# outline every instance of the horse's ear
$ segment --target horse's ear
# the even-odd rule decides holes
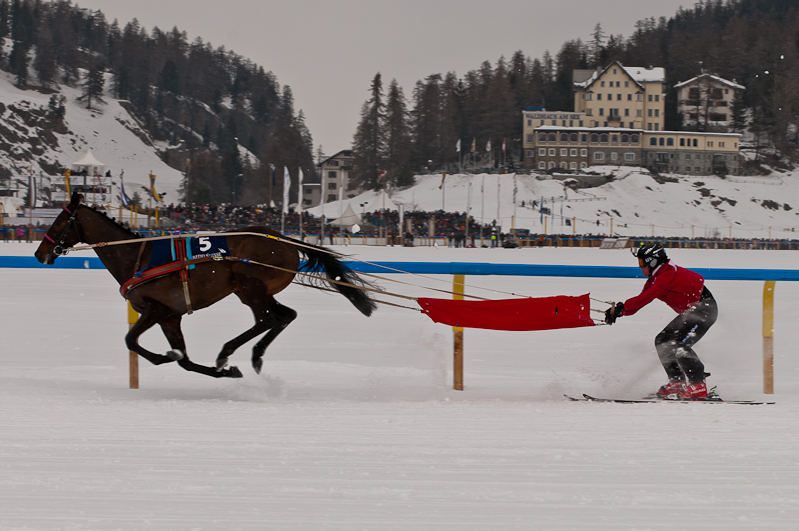
[[[70,200],[70,204],[74,206],[78,206],[83,200],[84,198],[85,197],[77,192],[73,192],[73,193]]]

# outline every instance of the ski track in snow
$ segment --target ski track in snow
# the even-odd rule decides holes
[[[230,530],[241,529],[342,530],[541,529],[564,530],[795,529],[799,518],[799,359],[794,348],[799,340],[799,285],[777,282],[775,317],[775,396],[762,395],[761,282],[708,282],[721,307],[719,321],[696,347],[724,398],[777,400],[774,406],[684,404],[640,405],[567,402],[562,394],[638,397],[665,381],[652,342],[674,313],[658,301],[611,327],[533,332],[465,331],[465,392],[451,391],[452,330],[415,312],[384,306],[367,320],[342,297],[292,285],[277,298],[300,315],[266,352],[264,374],[256,375],[249,365],[249,344],[230,359],[245,372],[242,380],[217,380],[186,372],[173,364],[157,367],[140,360],[141,390],[127,389],[126,309],[113,280],[105,271],[0,269],[0,423],[0,530]],[[422,249],[336,247],[339,251],[372,261],[453,261],[633,265],[627,252],[590,249]],[[539,296],[590,293],[599,300],[620,300],[639,293],[643,279],[584,279],[470,276],[467,285]],[[251,325],[250,311],[231,297],[182,321],[192,359],[210,365],[222,343]],[[686,267],[792,267],[796,252],[674,250],[670,256]],[[159,352],[167,349],[160,330],[144,334],[142,344]],[[36,246],[0,243],[0,255],[31,254]],[[391,291],[421,296],[440,296],[420,289],[381,283]],[[431,284],[405,275],[402,281]]]

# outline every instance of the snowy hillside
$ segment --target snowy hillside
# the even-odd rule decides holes
[[[625,167],[592,168],[599,173],[615,176],[611,182],[597,187],[570,189],[563,181],[535,175],[447,175],[441,188],[441,174],[417,176],[417,186],[401,191],[388,191],[390,199],[407,210],[466,212],[470,204],[470,213],[478,221],[490,223],[496,219],[506,232],[513,226],[537,233],[572,234],[571,220],[575,221],[577,234],[611,234],[611,217],[615,236],[662,236],[740,238],[797,238],[794,230],[799,224],[799,182],[794,174],[773,174],[767,177],[690,177],[677,175],[651,176],[645,169]],[[357,215],[380,206],[378,192],[368,192],[341,204],[337,202],[324,205],[327,218],[337,218],[349,202]],[[543,198],[545,213],[543,217],[537,207]],[[314,216],[322,213],[320,207],[309,209]],[[537,203],[534,211],[532,201]]]
[[[117,204],[119,174],[124,170],[125,190],[130,197],[135,192],[146,198],[143,186],[149,187],[149,172],[157,175],[156,188],[159,193],[166,193],[165,202],[178,202],[182,173],[167,166],[158,156],[157,149],[166,147],[153,142],[121,104],[106,91],[105,104],[94,104],[91,110],[77,100],[81,90],[62,85],[58,91],[66,97],[65,132],[50,131],[50,120],[45,119],[51,94],[45,94],[35,90],[21,90],[13,84],[12,76],[0,71],[0,144],[5,148],[0,151],[0,165],[10,171],[13,178],[26,182],[31,167],[35,173],[54,176],[58,167],[68,168],[90,150],[99,161],[106,164],[115,184],[112,204]]]

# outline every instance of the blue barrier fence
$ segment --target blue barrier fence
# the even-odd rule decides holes
[[[519,264],[508,264],[457,262],[377,262],[370,264],[359,262],[346,262],[354,271],[377,274],[388,274],[400,272],[419,274],[464,275],[540,276],[555,277],[608,278],[643,278],[638,267]],[[715,268],[691,268],[709,280],[789,281],[799,281],[799,270],[785,269],[737,269]],[[53,265],[42,265],[33,256],[16,256],[6,257],[0,256],[0,268],[50,268],[73,269],[105,269],[98,257],[59,257]]]

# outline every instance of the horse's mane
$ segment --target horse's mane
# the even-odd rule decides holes
[[[116,226],[121,229],[127,234],[132,236],[135,238],[142,238],[143,236],[135,232],[129,228],[125,226],[114,218],[109,217],[106,212],[102,212],[91,206],[81,203],[81,205],[90,210],[96,213],[102,217],[105,221]]]

